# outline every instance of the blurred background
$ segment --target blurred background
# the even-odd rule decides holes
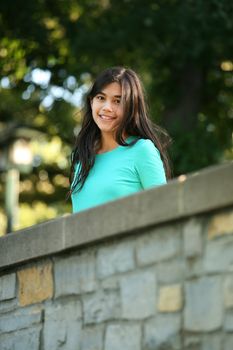
[[[81,120],[82,98],[92,83],[93,77],[108,66],[123,65],[136,70],[144,83],[152,118],[168,130],[173,140],[170,150],[174,176],[192,172],[213,164],[219,164],[233,159],[233,2],[226,0],[116,0],[16,0],[12,2],[1,0],[0,5],[0,235],[36,224],[71,212],[71,203],[65,199],[69,186],[70,155]]]

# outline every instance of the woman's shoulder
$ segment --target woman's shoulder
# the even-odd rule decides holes
[[[158,149],[150,139],[147,139],[139,138],[135,144],[135,150],[148,153],[146,152],[158,152],[159,154],[159,150]]]

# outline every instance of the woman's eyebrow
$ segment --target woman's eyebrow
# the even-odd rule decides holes
[[[99,91],[97,94],[97,95],[100,94],[106,96],[106,95],[103,91]],[[117,98],[121,98],[121,95],[114,95],[113,97]]]

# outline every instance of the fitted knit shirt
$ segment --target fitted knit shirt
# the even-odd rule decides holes
[[[73,191],[71,198],[74,213],[78,212],[127,196],[146,189],[165,184],[166,180],[163,164],[158,150],[154,145],[152,141],[148,139],[139,139],[135,144],[127,146],[118,146],[114,149],[100,154],[96,154],[94,164],[90,171],[82,189]],[[77,177],[80,167],[78,163],[75,171],[74,180]],[[137,137],[131,136],[126,139],[127,143],[131,142]]]

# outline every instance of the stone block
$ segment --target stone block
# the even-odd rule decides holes
[[[206,247],[206,254],[205,252],[203,263],[204,271],[208,273],[211,272],[226,272],[233,271],[233,253],[232,255],[233,247],[233,235],[229,235],[231,236],[225,236],[218,238],[220,239],[212,240],[208,241]]]
[[[168,261],[161,261],[163,262],[157,264],[156,267],[156,274],[158,282],[164,284],[175,283],[183,280],[183,278],[185,274],[185,260],[181,259],[172,259]]]
[[[202,342],[202,350],[218,350],[223,349],[223,339],[222,334],[212,334],[208,335],[208,334],[204,336]]]
[[[225,277],[224,284],[224,304],[226,308],[230,308],[233,307],[233,275],[229,275]]]
[[[72,300],[66,299],[68,300],[65,300],[61,303],[57,301],[53,302],[54,301],[47,302],[45,305],[45,321],[75,321],[81,319],[82,315],[82,311],[81,302],[78,300]]]
[[[228,335],[224,337],[224,346],[223,350],[232,350],[233,348],[233,335]]]
[[[119,289],[119,276],[111,276],[101,281],[101,285],[102,289],[106,290],[107,289]]]
[[[152,233],[145,235],[140,236],[137,241],[136,252],[137,261],[139,266],[143,266],[149,264],[160,262],[164,260],[170,259],[176,256],[180,253],[180,236],[178,231],[180,226],[175,225],[171,227],[169,226],[161,228],[155,229]]]
[[[183,341],[184,345],[184,349],[187,350],[202,350],[201,346],[201,336],[192,334],[184,334],[184,339]]]
[[[57,303],[46,305],[45,312],[45,316],[43,334],[43,338],[44,350],[55,350],[59,349],[68,350],[80,350],[81,344],[81,305],[79,301],[66,301],[65,305]]]
[[[83,297],[84,319],[84,324],[90,324],[99,323],[107,320],[116,319],[120,317],[120,305],[119,296],[117,292],[111,291],[103,291],[99,290],[96,294],[86,295]]]
[[[176,312],[181,310],[183,303],[182,286],[178,284],[174,285],[167,286],[161,287],[160,287],[159,291],[158,310],[160,312]]]
[[[128,271],[133,269],[135,264],[134,263],[134,244],[133,240],[129,242],[125,242],[118,244],[114,244],[99,249],[97,256],[97,273],[99,278],[105,278],[114,274]]]
[[[226,212],[217,214],[211,218],[211,219],[208,226],[208,238],[211,239],[217,236],[228,234],[233,234],[233,211],[228,211],[230,212]]]
[[[187,259],[186,262],[185,279],[189,279],[202,276],[203,274],[203,259],[199,258],[190,258],[192,259]]]
[[[53,254],[56,252],[60,252],[64,247],[64,241],[65,241],[63,232],[64,224],[64,218],[60,217],[60,218],[35,225],[24,229],[17,232],[17,235],[13,234],[8,234],[1,238],[0,251],[0,267],[8,266],[17,265],[36,259]]]
[[[230,313],[230,311],[226,313],[224,323],[224,330],[227,332],[233,332],[233,315],[232,310]]]
[[[181,348],[180,329],[181,331],[181,316],[176,314],[171,315],[159,315],[152,319],[146,321],[144,328],[144,345],[143,349],[148,350],[163,349],[176,350],[180,350]]]
[[[16,275],[15,273],[11,273],[11,274],[4,275],[0,277],[0,301],[7,300],[15,298],[16,294]]]
[[[233,176],[233,167],[232,163],[230,164],[225,164],[221,166],[215,166],[209,167],[201,171],[196,172],[188,176],[186,181],[183,182],[183,197],[182,195],[183,203],[183,213],[188,214],[194,215],[196,213],[200,213],[209,211],[218,208],[227,206],[232,205],[233,189],[233,184],[232,180]]]
[[[52,265],[49,261],[48,263],[37,264],[31,267],[24,268],[17,273],[18,277],[19,285],[18,291],[19,305],[23,306],[36,303],[52,298],[53,294],[53,286]]]
[[[116,325],[108,325],[107,328],[106,333],[104,350],[141,350],[141,330],[140,325],[114,324]]]
[[[196,257],[202,253],[202,222],[199,220],[191,218],[184,226],[183,229],[184,253],[185,257],[190,258]]]
[[[6,334],[0,336],[0,349],[3,350],[37,350],[41,349],[40,344],[40,336],[41,326],[37,326],[39,327],[35,327]]]
[[[91,252],[83,253],[80,255],[75,255],[63,258],[59,258],[55,259],[54,265],[55,283],[55,297],[74,294],[79,294],[94,291],[97,285],[95,274],[95,254],[92,250]]]
[[[142,319],[154,315],[156,312],[156,286],[155,271],[144,271],[136,272],[132,274],[126,275],[122,277],[120,283],[121,297],[122,313],[122,317],[126,319]]]
[[[206,332],[215,330],[219,329],[222,325],[223,317],[223,298],[222,291],[221,278],[216,276],[214,277],[205,277],[187,282],[185,286],[185,299],[184,320],[184,324],[185,330],[190,331]]]
[[[18,306],[17,299],[10,299],[12,300],[8,300],[2,301],[0,303],[0,314],[4,314],[3,313],[11,311],[17,308]]]
[[[103,347],[104,333],[104,327],[101,325],[97,325],[99,326],[94,326],[86,328],[85,327],[82,331],[81,350],[103,350],[104,346]]]
[[[41,308],[42,307],[31,307],[29,308],[20,308],[16,311],[5,314],[2,316],[0,316],[0,333],[12,332],[13,331],[25,328],[27,328],[31,327],[31,326],[41,322],[42,315]]]

